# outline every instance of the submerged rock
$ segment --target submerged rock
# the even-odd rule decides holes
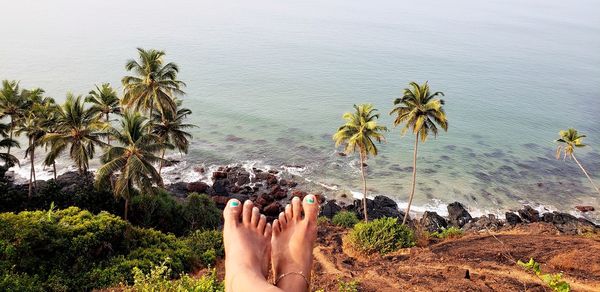
[[[461,228],[462,227],[471,220],[472,220],[472,216],[470,214],[464,207],[461,203],[457,202],[456,202],[449,204],[447,207],[448,211],[449,225],[454,226]]]

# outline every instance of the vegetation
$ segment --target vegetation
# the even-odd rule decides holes
[[[453,226],[450,227],[445,229],[440,232],[435,232],[431,234],[432,237],[436,237],[440,239],[455,238],[461,237],[463,235],[463,231],[460,228]]]
[[[133,274],[134,282],[133,289],[126,289],[124,290],[143,291],[157,291],[172,292],[188,291],[211,292],[220,292],[224,291],[224,283],[217,280],[216,270],[211,270],[211,273],[196,279],[186,274],[182,274],[178,280],[171,280],[170,276],[172,273],[171,269],[166,265],[170,263],[170,258],[166,258],[160,265],[153,267],[149,273],[145,273],[140,269],[136,267],[133,268]]]
[[[358,292],[360,287],[359,284],[360,284],[358,280],[345,281],[341,279],[339,279],[338,282],[338,292]]]
[[[346,211],[340,211],[334,215],[332,219],[332,223],[338,226],[347,227],[345,228],[350,228],[352,227],[360,221],[354,212]]]
[[[367,189],[365,173],[365,162],[369,155],[377,156],[378,150],[373,140],[380,142],[384,140],[383,132],[388,131],[385,126],[378,125],[377,121],[379,117],[377,110],[370,104],[361,104],[359,105],[354,105],[355,112],[347,112],[342,116],[346,123],[338,128],[337,132],[333,135],[333,139],[337,147],[345,143],[344,153],[348,154],[353,153],[358,151],[359,153],[361,176],[363,184],[363,208],[364,220],[368,222],[366,197],[367,199]]]
[[[559,132],[560,138],[555,141],[559,143],[556,150],[556,157],[558,160],[562,156],[564,161],[568,157],[573,159],[577,164],[583,172],[597,192],[600,194],[600,190],[589,175],[588,173],[577,159],[574,153],[575,149],[587,146],[581,142],[586,136],[578,133],[578,131],[572,128],[567,129],[569,130],[562,130]]]
[[[361,222],[355,225],[351,231],[347,235],[346,240],[352,249],[366,255],[370,255],[376,253],[385,254],[399,250],[401,248],[411,247],[415,245],[414,233],[405,225],[398,224],[397,218],[380,218],[369,222]]]
[[[416,185],[417,159],[417,153],[419,138],[424,143],[431,132],[437,137],[438,131],[438,126],[447,132],[448,124],[445,112],[443,111],[444,100],[435,97],[439,95],[443,96],[443,92],[437,92],[431,93],[427,82],[421,85],[415,82],[410,82],[410,88],[405,88],[403,96],[394,100],[394,104],[395,108],[389,114],[395,115],[394,126],[405,124],[400,134],[404,135],[410,128],[415,136],[413,156],[413,170],[411,191],[408,204],[402,224],[405,224],[409,214],[413,199]]]
[[[121,112],[120,101],[118,96],[115,90],[111,87],[109,83],[103,83],[100,88],[97,84],[95,89],[89,92],[89,95],[85,98],[85,102],[91,103],[90,111],[95,114],[97,119],[100,120],[104,118],[107,126],[110,124],[110,114],[118,114]],[[110,145],[110,136],[107,136],[107,144]]]
[[[566,281],[562,280],[562,274],[560,273],[551,274],[543,273],[541,269],[541,265],[531,258],[526,264],[520,260],[516,263],[520,266],[524,268],[524,269],[533,273],[545,283],[548,287],[554,291],[559,292],[570,292],[570,285]]]

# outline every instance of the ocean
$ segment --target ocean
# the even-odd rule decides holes
[[[362,196],[357,156],[340,157],[330,136],[343,122],[341,115],[358,103],[373,103],[380,112],[380,122],[390,128],[378,156],[367,160],[369,195],[386,194],[405,207],[410,187],[414,135],[401,136],[389,115],[393,101],[411,81],[428,81],[433,91],[444,91],[450,129],[420,145],[414,211],[437,210],[444,214],[446,204],[459,200],[475,214],[499,214],[528,203],[540,210],[560,210],[577,214],[574,205],[600,205],[600,198],[574,162],[554,159],[558,130],[574,127],[585,134],[588,147],[577,150],[578,158],[600,184],[600,78],[600,3],[596,1],[519,0],[465,1],[240,1],[138,1],[21,0],[2,3],[0,59],[0,79],[20,80],[23,88],[40,87],[61,102],[67,91],[86,95],[96,83],[109,82],[121,91],[120,78],[125,75],[124,62],[137,56],[136,47],[166,50],[166,61],[174,61],[181,67],[180,79],[187,83],[184,105],[194,112],[188,121],[197,125],[188,156],[169,155],[183,162],[164,170],[167,181],[209,179],[192,170],[200,165],[212,170],[227,163],[289,171],[333,196],[344,193]],[[23,180],[28,177],[29,169],[24,165],[13,170]],[[39,177],[51,177],[51,173],[43,170],[39,159]],[[62,171],[72,170],[66,157],[61,164]],[[599,223],[598,211],[584,216]]]

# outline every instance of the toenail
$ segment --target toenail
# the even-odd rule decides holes
[[[239,202],[237,201],[232,201],[230,204],[231,207],[237,207],[239,204]]]
[[[314,196],[313,198],[312,196],[307,198],[307,202],[310,204],[314,204],[315,202]]]
[[[296,196],[297,197],[295,197],[291,200],[295,201],[299,201],[300,199],[300,198]]]

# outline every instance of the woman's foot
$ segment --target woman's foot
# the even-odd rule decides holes
[[[242,206],[238,200],[232,199],[227,204],[223,212],[224,222],[225,271],[226,269],[225,282],[227,291],[249,291],[253,292],[266,290],[270,290],[276,287],[268,285],[267,281],[270,253],[271,225],[266,222],[266,217],[260,214],[258,208],[255,207],[251,201],[246,201]]]
[[[312,251],[316,239],[317,227],[317,218],[319,211],[319,203],[314,195],[309,195],[305,197],[303,202],[297,197],[293,197],[291,205],[287,205],[285,209],[273,223],[273,235],[271,240],[273,272],[277,287],[287,292],[294,291],[309,291],[309,287],[313,256]]]

